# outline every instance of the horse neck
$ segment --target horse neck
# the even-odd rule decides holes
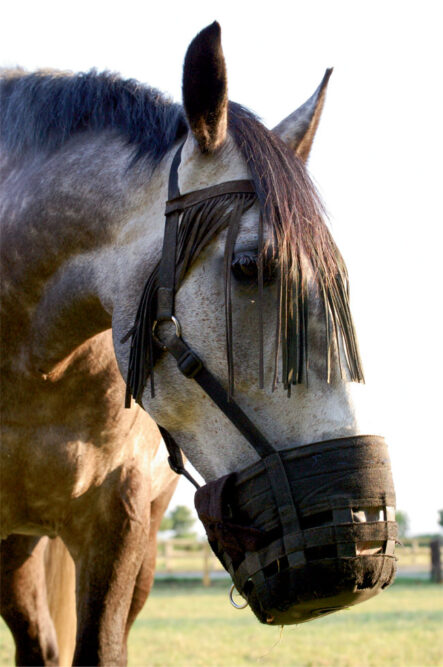
[[[6,165],[1,194],[2,212],[2,260],[5,280],[4,307],[22,340],[33,331],[36,356],[42,358],[45,368],[59,360],[87,338],[110,326],[110,312],[106,303],[106,290],[102,299],[98,283],[106,284],[103,257],[110,254],[128,220],[138,219],[146,210],[150,176],[149,168],[144,164],[128,171],[130,151],[122,142],[107,132],[93,138],[86,134],[75,138],[52,156],[37,155],[18,163],[11,159]],[[5,343],[18,344],[17,337],[8,335]],[[73,311],[75,324],[65,317],[69,310]],[[45,361],[48,346],[53,347],[53,355]],[[72,340],[62,334],[68,330],[73,332]],[[59,340],[54,339],[54,329],[60,332]]]
[[[5,224],[4,237],[6,255],[19,254],[20,262],[15,264],[17,278],[27,281],[34,280],[37,275],[44,279],[54,274],[61,265],[75,255],[96,250],[105,245],[111,243],[129,210],[137,205],[137,195],[134,175],[127,171],[129,152],[118,140],[110,138],[106,132],[93,139],[88,135],[73,139],[52,156],[37,155],[18,164],[12,164],[2,186],[3,217]]]

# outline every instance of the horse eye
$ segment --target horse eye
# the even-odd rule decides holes
[[[256,252],[250,251],[244,251],[241,253],[235,254],[232,261],[231,267],[234,278],[240,282],[251,284],[257,284],[258,280],[258,256]],[[263,275],[264,283],[268,284],[273,281],[276,275],[276,262],[273,260],[265,260],[263,267]]]
[[[241,282],[256,282],[258,277],[258,259],[256,253],[241,253],[243,254],[234,255],[231,266],[233,275],[235,279]]]

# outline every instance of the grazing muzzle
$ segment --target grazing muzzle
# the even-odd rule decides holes
[[[230,574],[237,589],[247,601],[261,622],[280,625],[301,623],[363,601],[373,596],[392,582],[395,572],[394,548],[397,535],[394,510],[395,498],[387,448],[383,438],[372,436],[357,436],[326,441],[285,450],[267,457],[240,471],[211,482],[196,491],[195,504],[213,550]]]

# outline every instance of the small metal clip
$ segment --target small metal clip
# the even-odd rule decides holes
[[[234,591],[236,591],[239,596],[239,594],[234,584],[232,584],[232,585],[229,592],[229,599],[232,605],[233,606],[237,609],[242,609],[246,608],[249,604],[247,600],[243,604],[239,604],[234,601],[233,596]]]

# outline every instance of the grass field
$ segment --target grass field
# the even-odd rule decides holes
[[[280,628],[261,626],[248,610],[237,611],[227,602],[228,581],[220,581],[205,589],[200,584],[191,582],[156,582],[150,599],[135,624],[130,636],[129,663],[130,667],[238,667],[255,665],[262,667],[443,667],[443,587],[423,581],[399,579],[392,587],[377,597],[361,605],[304,625],[286,627],[281,634]],[[7,630],[4,625],[0,629],[0,666],[5,667],[13,664],[13,647]]]

